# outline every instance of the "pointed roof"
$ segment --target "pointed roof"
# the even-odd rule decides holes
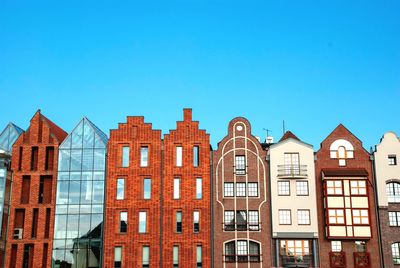
[[[61,142],[65,139],[68,134],[62,129],[59,127],[49,119],[39,112],[41,111],[39,109],[38,111],[42,120],[47,123],[50,129],[52,134],[54,134],[58,141]]]
[[[23,130],[14,124],[10,122],[2,132],[1,131],[0,138],[0,150],[3,150],[10,153],[12,152],[12,146],[18,138],[20,134],[24,132]]]
[[[280,142],[290,138],[300,141],[300,139],[290,131],[286,131],[279,141]]]

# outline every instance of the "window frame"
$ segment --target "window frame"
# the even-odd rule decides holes
[[[292,223],[291,210],[289,209],[279,209],[278,212],[278,219],[279,225],[292,225]],[[286,221],[282,221],[286,218],[287,215],[280,214],[285,212],[286,213],[288,212],[289,218],[288,216],[289,222],[287,223]],[[284,217],[282,216],[286,216]]]
[[[148,167],[149,165],[149,147],[148,145],[144,145],[140,147],[140,167]]]
[[[299,196],[309,196],[309,185],[308,181],[304,180],[297,180],[296,183],[296,195]],[[304,191],[304,186],[299,187],[299,184],[305,184],[306,186],[306,191]]]
[[[279,180],[277,183],[277,190],[278,196],[290,196],[291,191],[290,186],[290,181],[288,180]]]
[[[246,163],[246,159],[245,155],[235,155],[235,171],[235,175],[246,175],[246,167],[247,167]]]

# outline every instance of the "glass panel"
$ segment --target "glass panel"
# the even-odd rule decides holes
[[[149,263],[149,247],[147,246],[143,246],[142,251],[142,264],[144,265],[148,265]]]
[[[140,161],[140,165],[141,167],[145,167],[148,166],[148,147],[141,147],[140,152],[140,157],[141,157]]]
[[[92,213],[103,213],[103,205],[92,205]]]
[[[69,182],[67,181],[59,181],[57,184],[57,188],[56,203],[59,204],[67,204],[68,202],[69,184]]]
[[[104,180],[105,174],[103,171],[101,172],[93,172],[93,180]]]
[[[145,179],[144,180],[144,199],[150,199],[151,197],[151,179],[147,178]]]
[[[130,148],[127,146],[123,146],[122,149],[122,167],[128,167],[129,165],[129,154]]]
[[[202,197],[202,178],[197,178],[196,181],[196,199],[201,199]]]
[[[71,167],[70,167],[72,171],[74,171],[81,170],[82,160],[82,150],[78,149],[73,149],[75,150],[71,150]]]
[[[80,198],[80,181],[70,181],[69,196],[69,204],[79,204]]]
[[[125,179],[123,178],[118,178],[117,181],[117,190],[116,199],[119,200],[123,200],[124,198]]]
[[[92,171],[88,172],[82,172],[82,175],[81,179],[84,180],[92,180],[93,176],[93,175]]]
[[[146,212],[139,212],[139,233],[146,233]]]
[[[106,165],[105,157],[106,151],[103,149],[95,149],[94,152],[94,166],[93,168],[94,170],[103,171],[105,170],[105,163]]]
[[[179,199],[180,197],[180,179],[178,178],[174,178],[174,182],[173,197],[175,199]]]
[[[91,149],[84,149],[83,151],[82,166],[82,170],[84,171],[93,170],[93,150]]]
[[[67,230],[67,238],[77,238],[78,236],[79,219],[79,215],[68,215]]]
[[[94,238],[101,238],[102,234],[102,230],[103,214],[92,214],[91,217],[91,232],[92,230],[91,237]]]
[[[67,221],[67,215],[56,215],[55,220],[55,228],[54,226],[55,233],[54,237],[57,238],[65,238],[66,233]]]
[[[181,146],[177,146],[176,149],[176,166],[181,167],[182,165],[182,148]]]
[[[77,125],[77,126],[73,131],[71,135],[72,135],[72,148],[82,148],[82,142],[83,130],[83,126],[82,121],[81,123]]]
[[[93,148],[94,146],[94,132],[92,128],[89,123],[85,120],[84,120],[83,145],[84,148]]]
[[[104,181],[93,181],[93,203],[103,203],[104,199]]]
[[[194,146],[193,149],[193,165],[194,167],[198,167],[199,165],[199,146]]]
[[[79,224],[79,236],[81,237],[85,235],[88,235],[88,233],[90,230],[90,225],[91,215],[89,214],[82,214],[80,215]]]
[[[83,204],[90,204],[92,200],[92,181],[81,181],[81,194],[80,203]]]
[[[61,150],[59,151],[58,170],[61,171],[68,171],[70,168],[70,150]]]
[[[95,148],[106,148],[106,144],[96,133],[95,136]]]

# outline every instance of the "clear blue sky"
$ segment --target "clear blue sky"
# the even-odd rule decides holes
[[[210,133],[213,147],[226,134],[228,121],[237,116],[245,116],[251,121],[254,135],[265,137],[264,127],[270,129],[277,140],[282,134],[282,120],[286,121],[286,126],[303,140],[312,144],[318,149],[321,141],[341,122],[364,141],[366,149],[377,143],[385,131],[392,130],[400,133],[400,0],[376,1],[231,1],[227,0],[133,1],[29,1],[0,0],[0,88],[1,100],[0,129],[11,121],[25,129],[35,111],[40,108],[45,115],[69,132],[82,116],[86,116],[107,133],[128,115],[144,115],[146,120],[165,132],[175,127],[175,121],[182,119],[182,107],[193,107],[193,117]]]

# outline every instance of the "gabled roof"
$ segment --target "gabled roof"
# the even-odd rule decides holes
[[[13,152],[12,151],[12,146],[18,138],[20,134],[24,132],[23,130],[14,124],[10,122],[2,132],[1,131],[0,138],[0,150],[3,150],[9,153]]]
[[[279,141],[280,142],[290,138],[300,141],[300,139],[290,131],[286,131]]]
[[[48,124],[49,127],[52,134],[56,137],[59,142],[62,142],[68,134],[62,129],[59,127],[49,119],[39,112],[41,111],[39,109],[38,111],[40,114],[41,119]]]

